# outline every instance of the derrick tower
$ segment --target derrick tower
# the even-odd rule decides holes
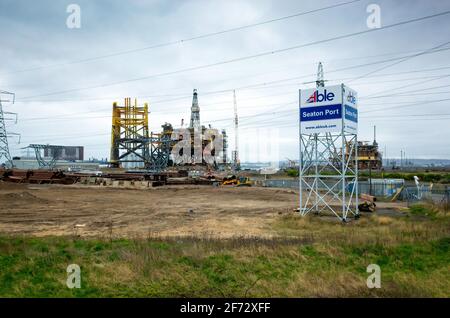
[[[190,128],[200,128],[200,108],[198,102],[197,89],[194,89],[193,92],[193,96],[191,109]]]

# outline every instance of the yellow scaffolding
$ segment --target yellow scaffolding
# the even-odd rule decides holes
[[[149,159],[149,137],[148,114],[148,104],[146,103],[142,106],[138,106],[136,98],[133,105],[130,97],[124,99],[126,103],[122,106],[115,102],[113,103],[112,118],[111,149],[110,158],[110,162],[113,167],[121,167],[121,164],[127,162],[142,163],[146,166]]]

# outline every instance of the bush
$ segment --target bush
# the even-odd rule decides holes
[[[409,209],[411,214],[414,215],[427,216],[432,217],[436,217],[439,213],[440,212],[435,206],[428,204],[414,204],[416,205],[412,205]]]
[[[293,177],[298,177],[299,175],[299,173],[297,169],[288,169],[286,172],[288,176]]]

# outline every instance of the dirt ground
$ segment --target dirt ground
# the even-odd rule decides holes
[[[271,225],[277,218],[290,213],[298,206],[298,192],[288,189],[281,189],[254,187],[249,188],[198,186],[169,186],[140,190],[82,186],[46,185],[32,185],[8,183],[0,183],[0,234],[21,234],[38,236],[57,235],[65,235],[115,237],[182,236],[207,236],[220,237],[243,236],[271,236],[275,234]]]
[[[37,236],[54,235],[107,236],[143,236],[156,235],[167,236],[190,235],[207,235],[223,237],[239,235],[254,236],[267,235],[271,223],[280,214],[291,213],[296,206],[298,199],[294,191],[286,189],[220,187],[202,186],[180,186],[160,187],[143,190],[136,190],[80,186],[46,185],[27,185],[3,183],[0,186],[0,233],[33,235]]]

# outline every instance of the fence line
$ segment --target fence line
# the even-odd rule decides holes
[[[401,188],[402,190],[397,199],[410,202],[419,201],[431,201],[438,204],[443,204],[447,210],[449,209],[450,199],[450,188],[448,185],[428,184],[423,184],[418,187],[414,186],[406,185],[403,179],[373,179],[372,182],[368,181],[359,181],[359,193],[367,193],[381,198],[382,197],[388,198],[394,196]],[[299,185],[299,179],[268,179],[266,180],[259,180],[255,181],[255,185],[264,187],[287,188],[298,189]],[[327,188],[323,185],[319,185],[319,190],[327,190]],[[330,188],[333,184],[330,182],[325,182]],[[350,191],[353,185],[350,183],[347,190]]]

